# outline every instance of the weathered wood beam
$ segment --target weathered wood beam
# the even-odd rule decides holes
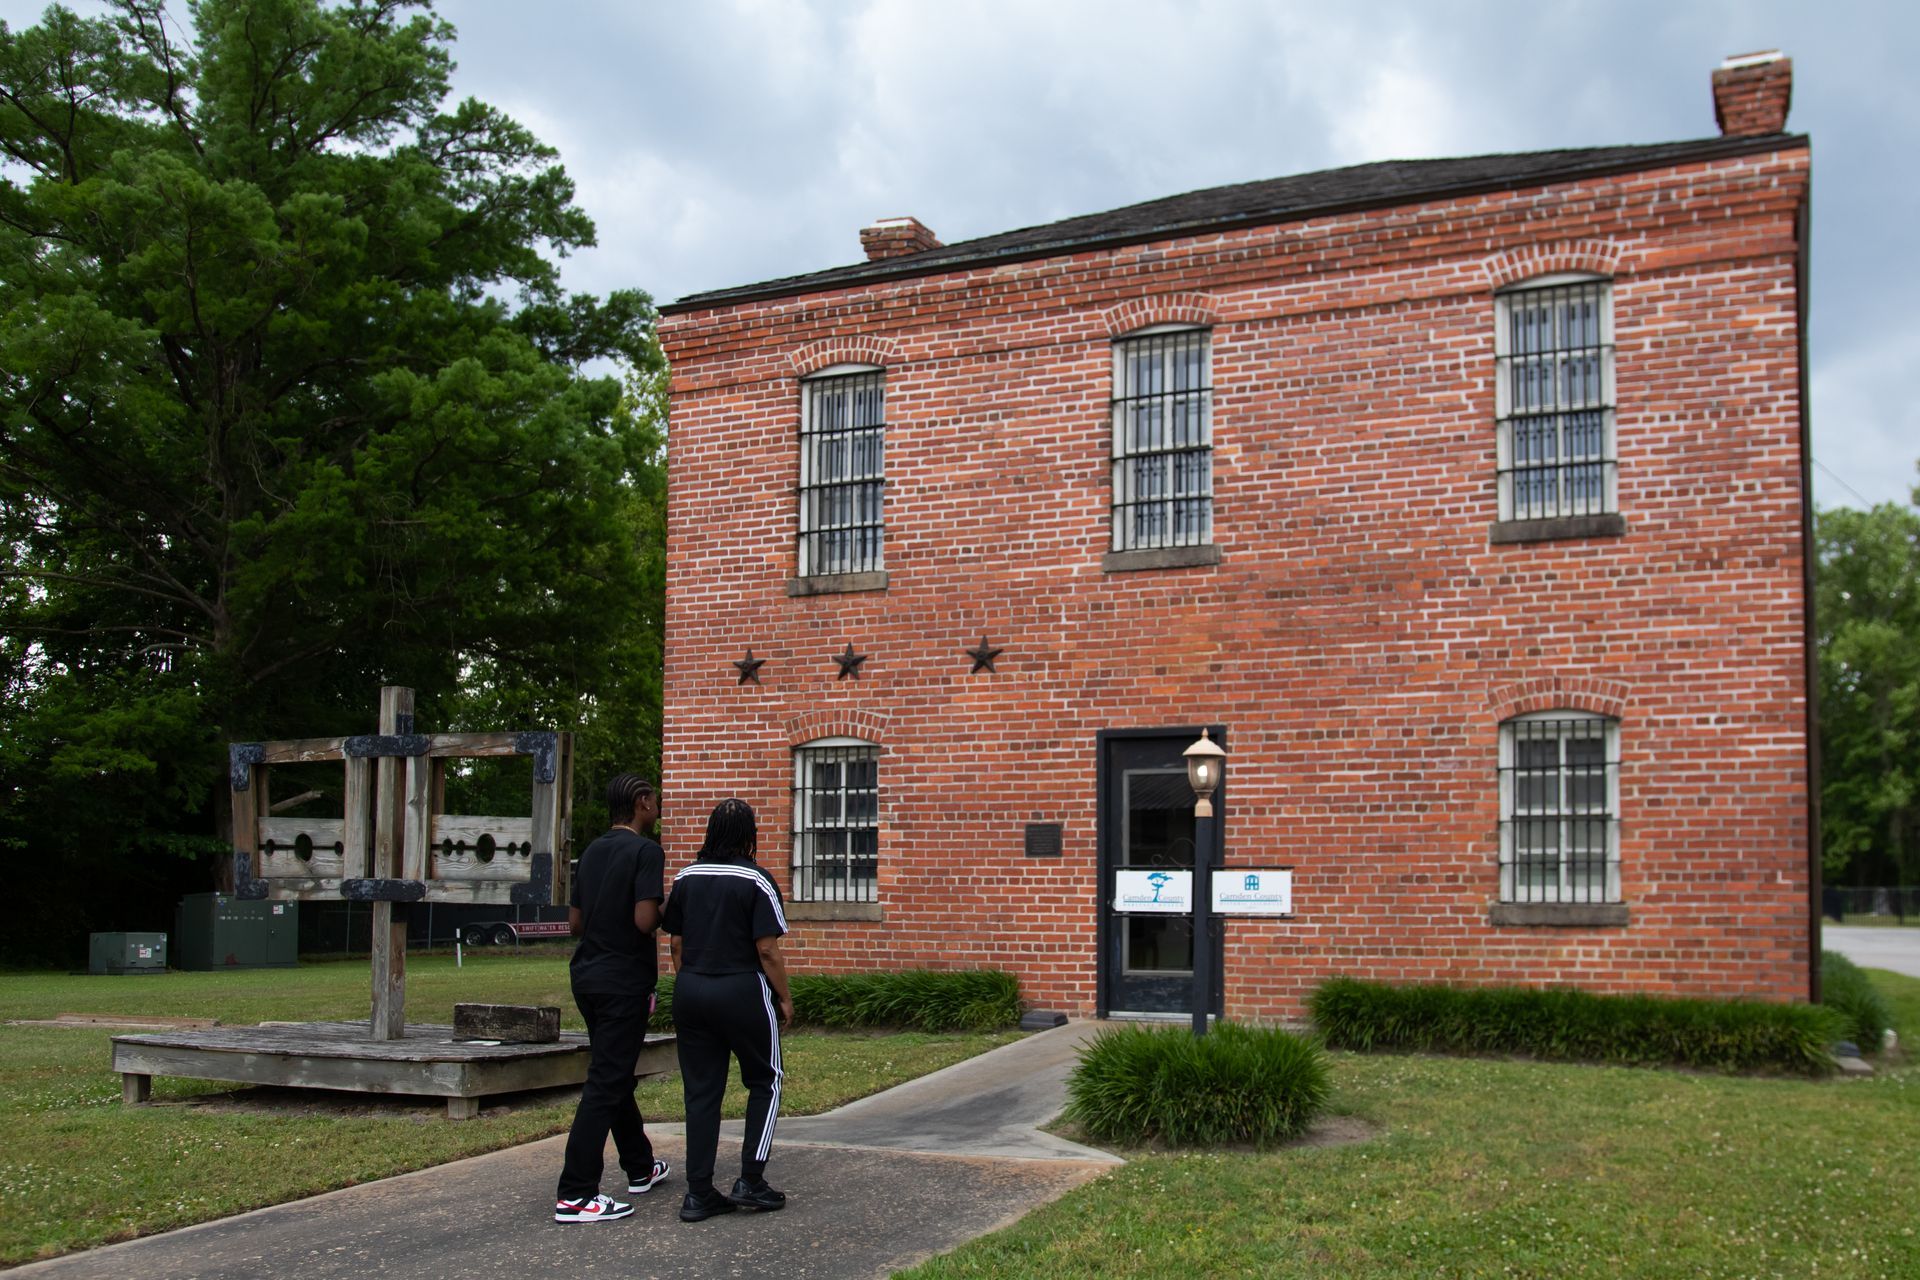
[[[345,739],[341,737],[262,742],[253,745],[259,750],[259,763],[272,765],[341,759]]]
[[[364,878],[370,874],[370,833],[373,800],[371,763],[364,759],[348,759],[345,764],[343,835],[344,853],[344,875],[349,878]]]
[[[455,1003],[454,1008],[454,1037],[463,1040],[489,1040],[515,1044],[557,1043],[560,1035],[560,1008],[556,1006],[536,1006],[470,1003]]]

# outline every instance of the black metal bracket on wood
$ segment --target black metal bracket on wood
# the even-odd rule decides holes
[[[553,854],[544,852],[533,855],[530,862],[530,877],[528,881],[512,885],[509,891],[510,900],[514,904],[548,905],[552,900],[553,872]]]
[[[244,791],[250,788],[252,767],[264,762],[264,743],[230,743],[230,785],[234,791]]]
[[[255,879],[251,873],[251,855],[238,849],[233,852],[234,897],[243,900],[264,900],[268,895],[268,883],[263,879]]]
[[[426,884],[418,880],[367,878],[345,879],[341,883],[341,897],[347,901],[368,902],[416,902],[425,900]]]
[[[513,734],[515,752],[533,757],[535,783],[552,784],[557,776],[558,733],[553,731],[530,731]]]
[[[347,738],[343,740],[342,754],[349,758],[388,757],[421,757],[427,755],[430,748],[429,738],[425,735],[411,734],[361,735]]]

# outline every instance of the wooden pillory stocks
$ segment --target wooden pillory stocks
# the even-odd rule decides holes
[[[381,692],[377,735],[232,744],[230,751],[235,896],[244,899],[363,901],[372,904],[372,1040],[405,1040],[406,925],[393,911],[396,901],[543,906],[566,901],[573,735],[553,732],[432,734],[415,733],[412,689],[386,686]],[[443,813],[448,760],[504,756],[531,756],[533,775],[530,817],[467,816]],[[272,817],[271,767],[338,760],[344,766],[343,815],[339,818]]]
[[[393,917],[396,901],[540,906],[566,901],[572,740],[566,733],[418,734],[414,728],[411,690],[383,688],[378,733],[370,736],[235,744],[231,748],[235,894],[241,898],[367,902],[373,906],[371,1023],[305,1023],[187,1029],[113,1036],[113,1067],[123,1078],[123,1099],[132,1106],[149,1101],[154,1076],[443,1098],[449,1119],[474,1118],[486,1096],[581,1084],[592,1052],[586,1035],[569,1031],[534,1043],[508,1042],[454,1026],[405,1022],[406,925]],[[445,814],[445,770],[450,759],[528,756],[533,774],[530,817],[488,817]],[[342,814],[337,818],[276,817],[269,787],[274,766],[339,761],[344,771]],[[674,1069],[673,1037],[650,1038],[634,1067],[636,1075],[653,1075]]]

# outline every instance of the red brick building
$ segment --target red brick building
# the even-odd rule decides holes
[[[1216,859],[1231,867],[1293,867],[1294,916],[1226,921],[1220,1003],[1229,1016],[1290,1015],[1322,977],[1577,985],[1597,990],[1805,999],[1815,966],[1803,313],[1809,150],[1785,128],[1791,63],[1772,55],[1730,60],[1712,78],[1720,136],[1692,142],[1378,164],[1210,190],[948,246],[911,218],[869,227],[864,264],[690,297],[666,308],[661,333],[673,365],[664,773],[670,861],[691,857],[709,806],[738,793],[761,811],[763,862],[788,891],[798,969],[1002,966],[1034,1002],[1084,1013],[1184,1009],[1192,955],[1184,920],[1115,912],[1115,869],[1191,865],[1194,824],[1178,753],[1205,728],[1230,751]]]

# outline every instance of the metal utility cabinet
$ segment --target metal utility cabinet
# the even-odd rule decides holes
[[[208,970],[232,968],[294,967],[298,957],[298,903],[240,899],[216,892],[183,896],[175,911],[176,964],[183,970]]]
[[[167,965],[167,934],[154,932],[132,933],[94,933],[90,935],[90,951],[89,970],[91,974],[163,973]]]

